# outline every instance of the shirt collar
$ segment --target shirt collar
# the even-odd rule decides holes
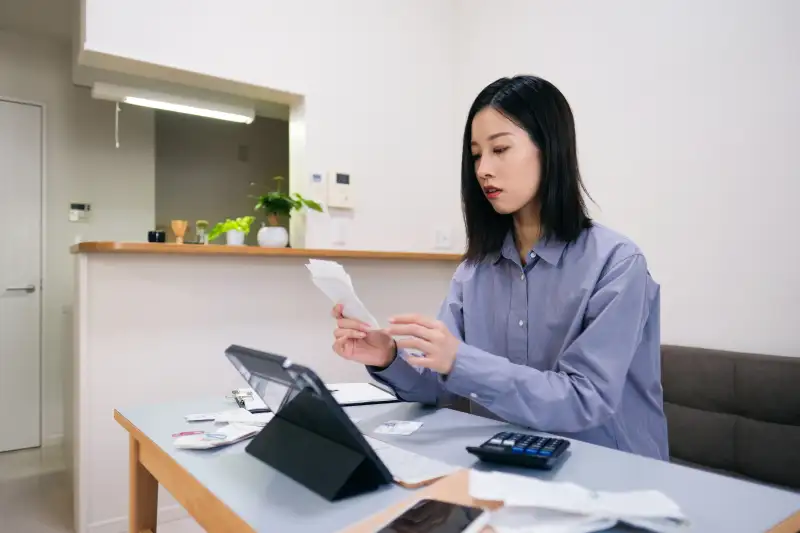
[[[557,266],[562,256],[567,243],[554,237],[540,239],[533,247],[532,252],[543,260],[552,265]],[[502,257],[515,262],[519,262],[519,255],[514,238],[513,230],[510,230],[505,237],[501,250],[494,259],[495,265]]]

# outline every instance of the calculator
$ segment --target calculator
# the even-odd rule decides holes
[[[478,447],[466,447],[467,451],[484,461],[541,469],[550,469],[560,461],[571,443],[566,439],[545,437],[511,432],[502,432],[495,435]]]

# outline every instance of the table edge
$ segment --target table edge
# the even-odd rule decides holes
[[[114,418],[139,444],[141,456],[143,452],[147,461],[140,461],[151,474],[203,528],[214,533],[215,530],[209,530],[208,525],[221,522],[225,524],[224,528],[217,530],[221,533],[232,531],[244,533],[256,533],[256,531],[223,502],[165,451],[115,408]],[[151,461],[162,462],[159,466],[165,471],[153,472]],[[188,502],[190,497],[203,501],[202,505],[192,505]],[[166,483],[164,478],[168,476],[175,477]],[[146,458],[152,453],[152,458]]]

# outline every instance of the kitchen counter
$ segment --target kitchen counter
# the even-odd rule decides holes
[[[251,246],[203,245],[191,244],[130,242],[84,242],[71,247],[72,253],[114,253],[161,254],[208,255],[294,257],[340,259],[372,259],[456,262],[461,260],[461,254],[356,250],[324,249],[267,248]]]

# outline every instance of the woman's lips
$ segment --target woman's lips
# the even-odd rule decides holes
[[[497,188],[492,187],[488,187],[484,189],[485,194],[488,199],[494,199],[498,197],[499,197],[502,192],[502,190]]]

